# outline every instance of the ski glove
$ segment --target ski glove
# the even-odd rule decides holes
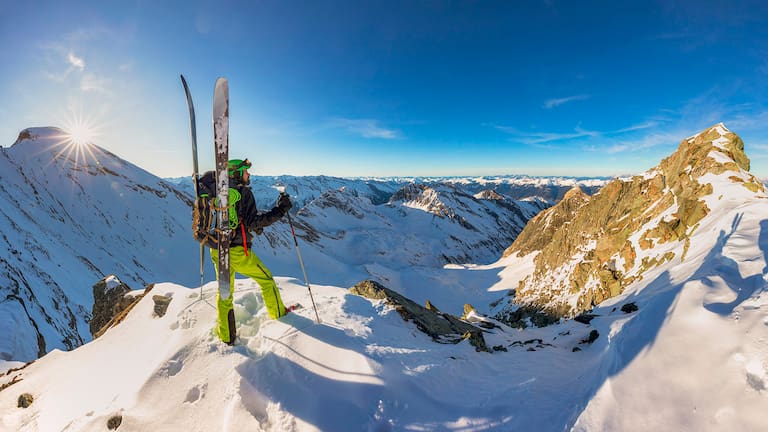
[[[292,203],[291,203],[289,195],[286,193],[281,193],[276,206],[281,209],[284,213],[289,211],[292,207]]]

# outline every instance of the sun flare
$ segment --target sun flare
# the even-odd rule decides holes
[[[94,126],[91,122],[80,117],[76,117],[67,122],[67,123],[64,127],[65,137],[68,142],[76,146],[83,146],[89,144],[93,144],[93,140],[98,137],[98,128]]]
[[[61,146],[54,158],[65,158],[70,160],[77,167],[88,162],[89,159],[96,159],[96,155],[94,152],[98,149],[94,143],[100,134],[99,132],[100,128],[91,119],[86,117],[80,112],[70,111],[66,119],[62,121],[61,134],[57,146]]]
[[[92,143],[95,136],[93,129],[86,125],[82,124],[83,125],[77,125],[71,129],[66,131],[69,140],[75,145],[80,146]]]

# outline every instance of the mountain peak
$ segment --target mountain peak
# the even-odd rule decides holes
[[[43,140],[63,140],[66,134],[62,129],[55,127],[32,127],[24,129],[20,132],[17,139],[11,147],[25,145],[28,143]]]
[[[589,196],[577,185],[576,185],[566,192],[566,193],[563,197],[563,201],[568,201],[573,202],[582,201]]]
[[[516,301],[543,309],[557,316],[572,316],[589,309],[606,299],[620,294],[626,286],[642,278],[646,272],[674,259],[684,260],[690,244],[690,239],[705,217],[717,209],[753,198],[759,193],[764,196],[765,190],[761,182],[748,172],[749,162],[741,139],[720,123],[682,141],[676,151],[657,166],[638,176],[614,180],[590,197],[574,187],[559,204],[539,214],[531,221],[504,255],[522,257],[535,252],[535,270],[519,282]]]
[[[699,177],[707,173],[720,174],[726,171],[750,171],[750,161],[744,151],[744,144],[740,137],[727,129],[723,123],[719,123],[693,136],[683,140],[675,153],[662,161],[659,167],[667,173],[675,174],[681,172],[685,172],[695,177]],[[689,166],[691,171],[686,171]]]
[[[6,151],[6,155],[16,164],[27,167],[33,171],[33,176],[41,176],[44,171],[49,170],[55,165],[63,169],[62,173],[69,173],[73,175],[106,175],[132,177],[137,170],[141,172],[142,180],[154,182],[156,177],[115,155],[109,151],[95,144],[86,142],[78,142],[74,136],[65,130],[57,127],[29,127],[20,132],[16,141]]]
[[[109,153],[95,144],[87,143],[77,143],[70,133],[58,127],[30,127],[22,130],[19,134],[17,139],[8,150],[18,159],[28,161],[35,159],[50,161],[55,160],[70,161],[75,164],[83,165],[90,159],[95,163],[99,163],[97,155]]]
[[[515,253],[522,256],[535,251],[540,250],[553,241],[556,234],[567,221],[574,217],[579,208],[589,201],[590,198],[577,184],[564,194],[563,199],[556,205],[539,213],[528,224],[537,227],[537,229],[524,229],[517,238],[511,247],[506,250],[503,255],[505,257]]]

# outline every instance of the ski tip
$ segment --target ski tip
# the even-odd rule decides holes
[[[228,80],[223,77],[219,77],[216,81],[214,91],[214,95],[215,101],[219,97],[224,99],[228,99]]]

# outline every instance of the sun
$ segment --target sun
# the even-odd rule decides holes
[[[79,124],[70,129],[66,131],[70,141],[75,145],[80,146],[92,143],[92,142],[96,135],[93,129],[89,126],[85,124]]]
[[[100,136],[100,127],[91,119],[83,115],[82,111],[76,112],[71,109],[65,120],[62,121],[61,134],[56,146],[60,148],[53,158],[55,159],[64,158],[70,160],[76,168],[88,162],[89,159],[96,160],[96,153],[98,149],[93,142]]]
[[[98,137],[98,128],[89,121],[80,116],[71,118],[64,127],[65,137],[67,141],[76,146],[81,147],[89,144],[93,144],[94,139]]]

